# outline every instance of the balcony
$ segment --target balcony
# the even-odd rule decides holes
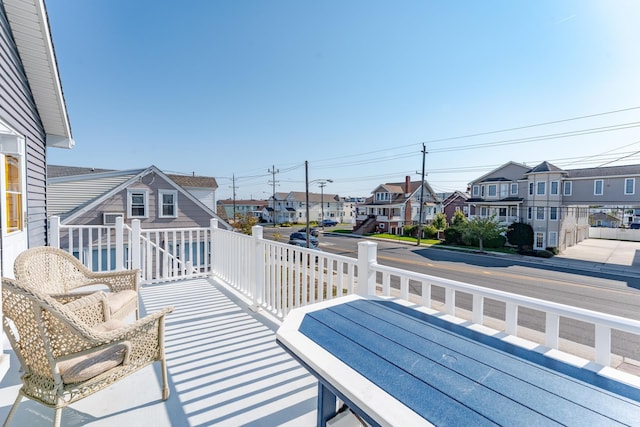
[[[166,401],[161,400],[159,371],[149,367],[104,391],[80,401],[64,411],[62,424],[68,426],[152,425],[156,426],[288,426],[315,425],[316,418],[317,381],[275,343],[275,331],[292,309],[354,293],[400,299],[423,311],[441,318],[537,351],[577,366],[584,367],[640,388],[640,377],[618,369],[629,355],[616,353],[615,336],[621,330],[627,343],[640,339],[640,322],[492,290],[472,285],[378,265],[375,243],[367,241],[359,242],[357,259],[305,249],[263,239],[260,227],[255,227],[253,236],[218,230],[214,222],[210,228],[198,230],[199,241],[191,231],[167,244],[169,237],[181,235],[176,231],[157,231],[165,243],[164,249],[152,245],[150,235],[144,231],[122,227],[112,238],[124,247],[113,250],[123,258],[122,264],[142,268],[144,283],[140,293],[142,315],[172,304],[175,308],[166,323],[166,349],[171,397]],[[51,240],[70,243],[64,249],[80,254],[111,253],[96,236],[69,229],[56,231],[69,238]],[[25,399],[16,414],[12,425],[50,426],[54,411]],[[0,384],[0,418],[6,416],[19,388],[18,363],[9,349],[11,368]],[[593,345],[578,344],[564,339],[566,323],[573,321],[594,329]],[[544,318],[544,330],[532,330],[517,319],[524,309],[528,318],[533,311]],[[484,304],[501,304],[505,314],[498,319],[485,316]],[[120,260],[110,260],[93,266],[120,264]],[[203,253],[186,251],[186,247],[205,248]],[[102,240],[113,232],[101,231]],[[86,256],[85,262],[96,261],[94,256]]]

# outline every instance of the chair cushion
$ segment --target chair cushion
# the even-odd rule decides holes
[[[132,290],[126,290],[118,292],[107,292],[107,299],[109,304],[110,310],[112,314],[118,311],[127,304],[131,301],[137,298],[137,293]]]
[[[117,344],[102,350],[73,358],[59,363],[58,367],[62,377],[63,383],[68,384],[83,382],[99,375],[123,363],[127,350],[127,345],[123,344]]]
[[[121,320],[115,319],[111,319],[107,321],[99,324],[93,327],[94,330],[100,332],[109,332],[121,328],[129,326],[127,323]]]

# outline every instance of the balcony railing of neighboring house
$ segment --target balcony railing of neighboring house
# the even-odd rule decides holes
[[[109,271],[130,268],[141,269],[141,283],[152,283],[182,279],[209,276],[211,267],[210,254],[211,229],[207,228],[142,229],[139,220],[133,220],[131,227],[124,224],[122,218],[118,217],[114,225],[61,225],[59,217],[50,218],[50,244],[65,250],[75,256],[86,266],[93,271]]]
[[[125,254],[125,244],[140,250],[131,250],[127,259],[131,266],[142,265],[148,275],[149,268],[145,264],[155,265],[160,257],[166,256],[177,264],[174,280],[207,273],[251,299],[253,308],[267,311],[282,319],[294,308],[355,293],[365,296],[375,295],[401,298],[429,312],[452,316],[460,322],[466,321],[472,329],[482,328],[495,334],[505,333],[507,337],[522,337],[530,342],[534,340],[550,349],[559,349],[604,366],[611,366],[612,361],[627,357],[639,360],[637,345],[627,346],[630,350],[619,350],[619,341],[640,342],[640,321],[564,305],[382,265],[377,262],[377,245],[370,241],[358,242],[358,258],[352,258],[264,239],[261,226],[253,227],[251,236],[217,228],[217,220],[212,220],[210,228],[200,230],[198,235],[180,229],[156,231],[162,240],[140,229],[136,239],[136,225],[129,230],[120,224],[123,236],[110,240],[123,247],[114,249],[116,254]],[[76,236],[65,249],[80,254],[92,253],[82,247],[102,248],[112,246],[96,246],[96,239]],[[574,329],[592,331],[586,342],[578,345],[567,344],[565,335]],[[212,261],[197,269],[189,266],[197,257],[182,249],[175,255],[178,244],[182,248],[203,248],[203,259]],[[519,316],[538,316],[540,325],[536,331],[526,319],[519,320]],[[485,315],[485,305],[499,306],[497,318]],[[146,281],[167,280],[169,276],[156,273],[157,277]],[[100,235],[111,235],[113,230],[107,231],[105,226],[98,226],[104,229]],[[59,224],[50,230],[60,233],[63,228]],[[52,244],[61,242],[60,237],[52,236]],[[164,240],[165,248],[157,248],[158,242]],[[87,264],[91,258],[85,255],[81,260]],[[75,233],[74,227],[69,227],[68,234]],[[140,262],[144,255],[146,263]],[[633,354],[621,354],[628,351]]]

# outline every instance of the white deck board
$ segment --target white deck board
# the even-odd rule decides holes
[[[78,402],[63,411],[62,426],[69,426],[192,426],[314,426],[316,421],[317,381],[275,343],[275,325],[262,315],[254,313],[229,291],[204,279],[196,279],[148,286],[141,290],[143,312],[151,312],[168,305],[174,305],[175,311],[167,317],[165,338],[171,396],[166,402],[162,402],[158,367],[149,367],[101,392]],[[24,399],[11,425],[50,426],[53,420],[53,410]],[[18,361],[11,352],[11,368],[0,384],[0,419],[4,420],[16,396],[19,385]]]

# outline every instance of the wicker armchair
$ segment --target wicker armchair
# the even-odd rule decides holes
[[[77,289],[85,286],[101,284],[107,286],[110,290],[107,295],[112,318],[124,320],[135,309],[136,320],[139,318],[138,293],[139,270],[130,270],[111,272],[93,272],[88,269],[73,255],[61,249],[46,246],[28,249],[19,254],[14,263],[14,276],[20,281],[42,292],[50,295],[62,302],[67,302],[93,292],[78,292]]]
[[[7,426],[23,398],[28,398],[55,409],[54,426],[60,426],[63,407],[94,393],[156,361],[161,362],[162,380],[162,398],[166,400],[169,396],[164,349],[164,317],[174,309],[169,307],[129,324],[117,319],[109,319],[105,292],[97,292],[64,304],[43,293],[15,280],[2,278],[2,289],[3,327],[20,362],[22,371],[22,386],[5,422]]]

